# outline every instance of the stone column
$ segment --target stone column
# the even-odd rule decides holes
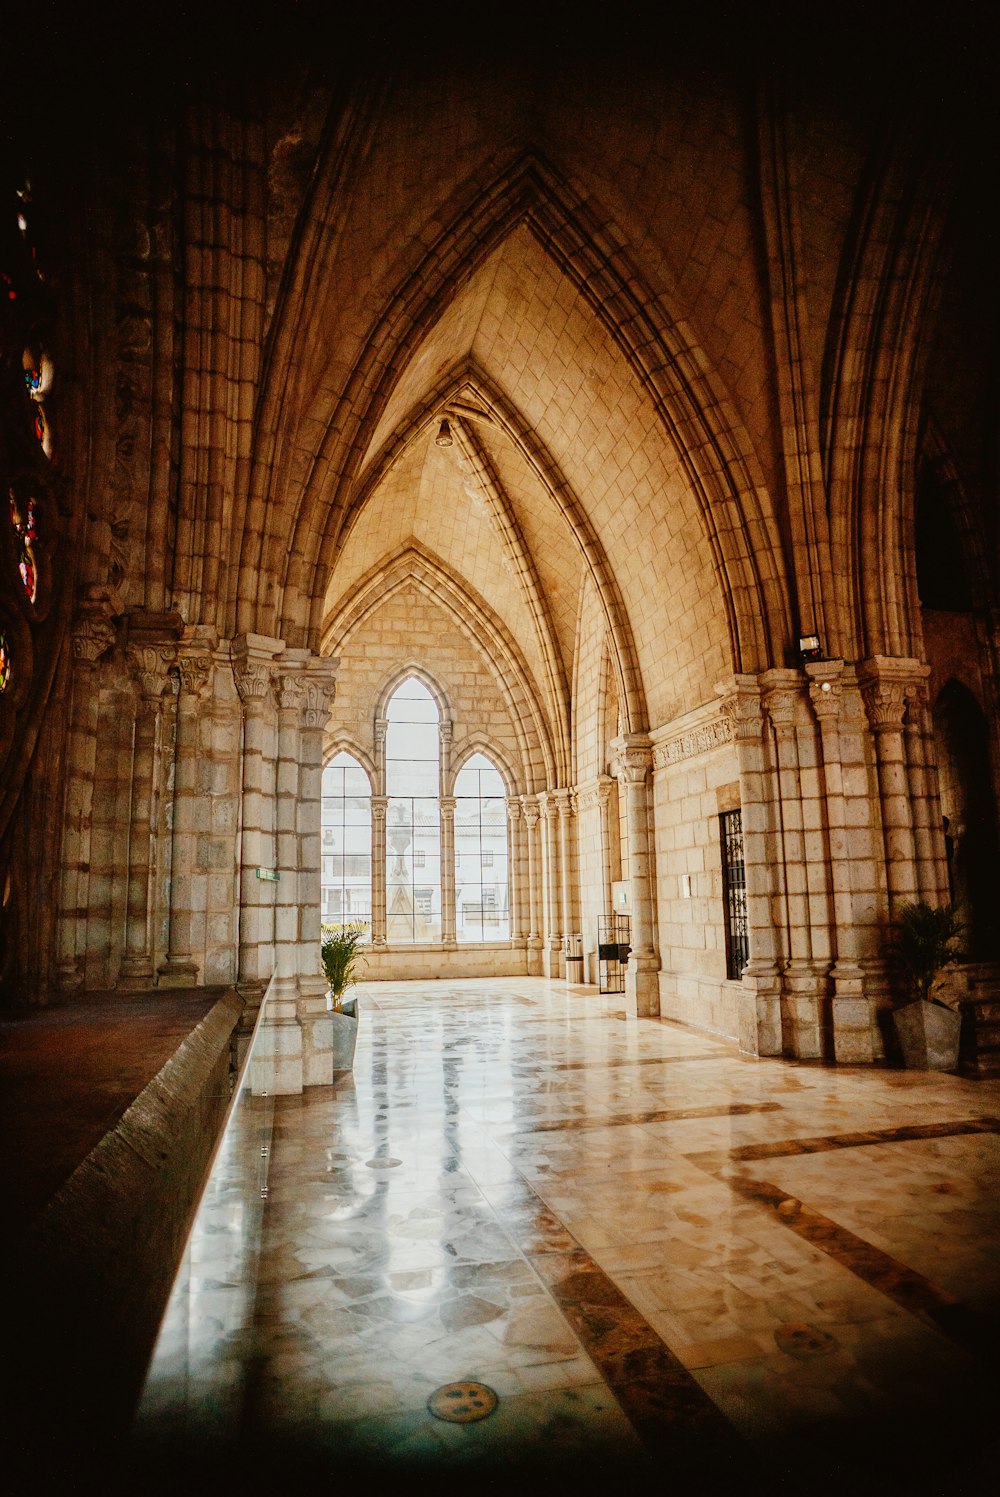
[[[516,796],[508,796],[506,802],[508,825],[508,873],[509,923],[510,939],[513,945],[523,946],[525,942],[525,933],[523,850],[521,834],[522,810],[520,798]]]
[[[820,1058],[824,1053],[824,1003],[828,962],[817,963],[814,959],[812,923],[814,910],[809,873],[811,859],[817,855],[817,848],[806,849],[798,734],[796,724],[801,686],[799,672],[774,670],[762,675],[762,702],[774,731],[777,769],[779,828],[789,957],[782,979],[784,1007],[788,1022],[788,1045],[796,1058]]]
[[[927,684],[926,679],[913,682],[905,688],[906,705],[905,746],[913,827],[918,897],[934,905],[949,902],[946,856],[937,783],[931,771],[934,756],[929,752],[931,735]],[[922,668],[929,675],[929,667]]]
[[[274,704],[272,687],[274,650],[258,655],[245,636],[233,644],[234,679],[243,709],[242,781],[238,987],[240,994],[259,1003],[270,978],[274,959],[274,915],[275,883],[259,877],[259,873],[274,871],[274,728],[271,720]]]
[[[739,1041],[741,1050],[752,1055],[780,1055],[782,1050],[780,986],[774,923],[772,869],[779,854],[773,818],[773,792],[764,752],[763,721],[758,683],[753,676],[737,675],[729,682],[716,688],[722,697],[721,708],[731,727],[739,771],[750,956],[743,974],[739,1005]]]
[[[898,903],[915,899],[917,892],[913,828],[903,731],[907,687],[911,684],[918,662],[875,657],[859,665],[858,674],[864,703],[874,741],[883,833],[886,877],[890,915]]]
[[[305,684],[299,672],[283,671],[279,677],[276,806],[276,863],[278,875],[275,905],[275,997],[297,997],[298,991],[299,885],[299,839],[298,816],[300,738],[300,718],[305,696]]]
[[[387,896],[386,865],[386,819],[388,799],[385,795],[373,795],[371,799],[372,833],[372,947],[385,947],[387,922],[386,902]]]
[[[610,776],[602,773],[597,779],[597,794],[600,822],[600,846],[603,899],[603,914],[610,915],[613,911],[612,883],[614,878],[614,870],[612,866],[612,843],[611,794],[616,781]],[[614,830],[615,843],[617,841],[617,823]]]
[[[546,977],[554,978],[562,975],[562,945],[560,928],[560,887],[558,853],[558,806],[553,792],[544,792],[538,796],[542,834],[542,865],[545,924],[543,952],[543,970]]]
[[[138,687],[133,745],[125,942],[124,955],[118,978],[118,987],[151,987],[154,981],[153,952],[152,899],[154,860],[155,812],[160,744],[159,734],[162,698],[168,684],[168,670],[175,654],[169,647],[139,646],[127,650],[129,666]]]
[[[863,972],[858,960],[856,921],[853,901],[851,836],[845,802],[840,731],[843,661],[829,661],[807,664],[806,669],[810,679],[809,695],[820,727],[834,910],[835,963],[832,970],[833,985],[832,1020],[835,1059],[839,1062],[864,1063],[874,1060],[871,1007],[863,991]]]
[[[623,786],[626,800],[626,827],[631,910],[631,952],[625,974],[626,1012],[633,1017],[655,1017],[659,1016],[658,959],[654,944],[654,922],[650,851],[651,831],[650,776],[653,764],[652,744],[647,734],[629,733],[612,742],[620,782]]]
[[[94,776],[96,762],[99,698],[96,663],[115,642],[115,629],[106,617],[91,614],[78,617],[71,630],[73,659],[71,715],[67,746],[67,782],[61,860],[60,897],[57,936],[58,953],[56,974],[59,986],[66,990],[79,987],[83,981],[81,962],[81,925],[86,918]]]
[[[578,924],[575,874],[577,861],[576,854],[576,809],[574,797],[567,788],[556,792],[559,820],[559,855],[562,874],[561,885],[561,921],[563,937],[570,938],[575,932]]]
[[[454,948],[456,944],[455,814],[456,802],[455,796],[441,796],[440,801],[440,848],[441,870],[442,926],[442,942],[444,946]]]
[[[334,698],[338,658],[316,656],[306,663],[301,676],[303,687],[299,725],[299,761],[297,809],[298,870],[297,883],[298,925],[297,972],[298,983],[297,1014],[302,1032],[303,1086],[332,1084],[334,1061],[333,1021],[327,1009],[327,984],[321,965],[322,834],[321,830],[323,738]]]
[[[539,876],[538,829],[540,816],[537,798],[525,795],[522,799],[527,854],[528,934],[527,938],[528,966],[528,975],[541,975],[543,970],[542,957],[542,938],[540,930],[541,906],[538,880]]]
[[[199,967],[192,954],[192,919],[198,863],[197,858],[198,829],[197,825],[199,730],[198,717],[201,700],[213,663],[211,653],[216,641],[207,639],[179,647],[177,657],[179,684],[174,750],[174,777],[169,898],[169,937],[167,957],[157,971],[160,986],[191,986],[197,982]]]

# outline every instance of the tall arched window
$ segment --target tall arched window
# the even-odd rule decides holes
[[[372,906],[371,845],[371,788],[367,773],[359,762],[347,752],[340,752],[332,759],[323,771],[321,832],[322,848],[322,921],[336,924],[362,922],[371,930]]]
[[[385,755],[387,807],[386,828],[386,934],[389,944],[442,941],[442,913],[440,823],[440,726],[438,709],[428,689],[412,676],[403,682],[387,703]]]
[[[458,942],[482,942],[507,940],[510,934],[509,900],[507,810],[505,785],[495,766],[482,753],[475,753],[468,759],[455,779],[455,863],[456,933]]]

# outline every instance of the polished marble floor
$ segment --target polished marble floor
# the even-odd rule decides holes
[[[241,1479],[292,1492],[352,1471],[393,1487],[502,1484],[521,1475],[571,1487],[587,1476],[681,1482],[692,1492],[755,1490],[962,1494],[994,1489],[998,1451],[996,1352],[1000,1322],[1000,1084],[941,1075],[747,1060],[730,1042],[662,1020],[626,1020],[619,999],[541,979],[361,984],[359,1041],[353,1077],[295,1098],[242,1095],[213,1173],[166,1319],[137,1426],[138,1459],[175,1479],[177,1462],[240,1464]],[[479,1423],[445,1423],[427,1411],[431,1394],[456,1380],[478,1380],[499,1395],[497,1409]]]

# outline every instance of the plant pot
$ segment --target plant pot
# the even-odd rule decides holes
[[[332,1068],[334,1072],[350,1070],[353,1066],[357,1038],[358,1022],[356,999],[345,999],[339,1010],[331,1009],[329,1017],[332,1022]]]
[[[961,1018],[959,1013],[947,1007],[924,1000],[917,1000],[898,1009],[893,1014],[893,1021],[906,1068],[956,1071],[958,1066]]]

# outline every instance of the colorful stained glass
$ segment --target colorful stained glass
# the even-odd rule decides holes
[[[37,592],[37,573],[33,545],[37,537],[36,501],[33,497],[29,498],[23,508],[19,504],[13,490],[9,491],[11,523],[22,544],[19,562],[19,572],[26,592],[30,601],[35,603]]]
[[[10,657],[7,636],[0,630],[0,692],[6,691],[10,678]]]
[[[40,393],[42,385],[42,371],[40,367],[29,367],[25,369],[25,382],[28,390],[33,398]]]

